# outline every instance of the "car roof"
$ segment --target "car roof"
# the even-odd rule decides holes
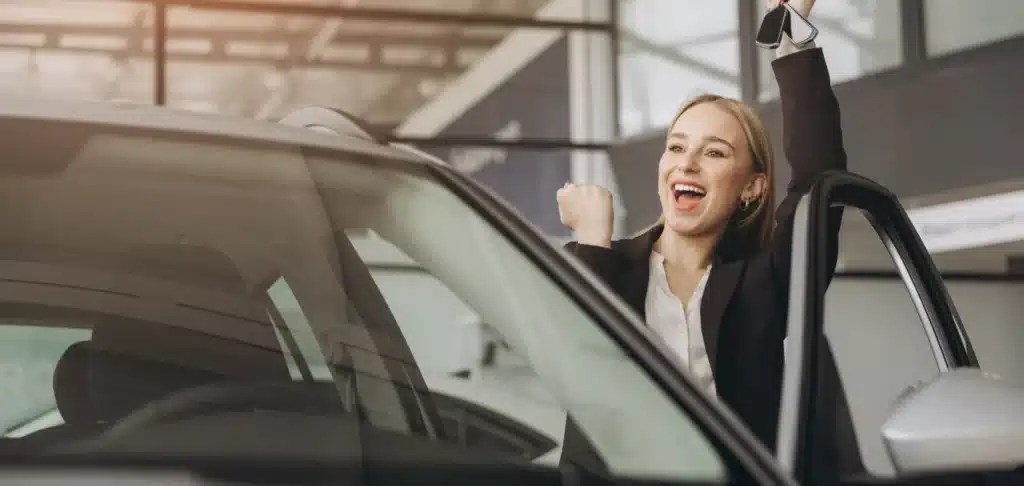
[[[314,130],[236,116],[193,112],[160,106],[128,103],[17,97],[6,95],[0,97],[0,119],[25,119],[56,122],[93,124],[127,128],[138,128],[189,134],[218,136],[230,138],[291,144],[333,150],[355,151],[369,155],[416,163],[444,164],[439,160],[423,156],[415,151],[379,143],[356,136],[325,134]]]

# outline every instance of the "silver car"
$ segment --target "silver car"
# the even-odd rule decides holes
[[[136,106],[7,100],[0,104],[0,350],[4,395],[1,481],[5,484],[103,483],[162,484],[822,484],[825,477],[851,484],[957,484],[1021,480],[1015,471],[1024,461],[1024,392],[982,372],[935,267],[895,198],[878,185],[851,174],[829,174],[801,202],[796,216],[786,372],[779,440],[774,453],[759,443],[726,407],[694,386],[687,372],[648,329],[586,269],[549,241],[488,190],[437,160],[408,148],[389,145],[341,113],[312,107],[275,124]],[[843,390],[858,380],[839,352],[839,376],[822,372],[820,343],[828,328],[821,237],[834,204],[866,215],[906,284],[921,342],[936,368],[912,388],[864,399]],[[565,416],[571,414],[608,468],[595,471],[556,467]],[[854,424],[833,420],[839,407],[851,409]],[[818,460],[825,450],[836,451],[841,461]]]

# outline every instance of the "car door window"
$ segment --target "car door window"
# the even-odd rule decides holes
[[[884,447],[880,428],[901,396],[920,383],[931,380],[946,367],[932,345],[936,338],[929,322],[923,321],[915,301],[919,298],[913,282],[904,277],[894,280],[870,278],[874,275],[900,275],[899,266],[886,245],[887,235],[879,233],[862,210],[850,207],[845,209],[840,232],[838,274],[826,290],[824,301],[824,336],[831,348],[848,405],[857,447],[864,471],[872,475],[889,477],[896,473]]]
[[[883,425],[906,397],[950,368],[977,364],[955,310],[928,254],[896,199],[880,186],[852,174],[838,173],[825,177],[799,204],[794,225],[790,315],[779,451],[782,463],[803,481],[850,482],[894,479],[897,473],[882,435]]]
[[[20,438],[41,429],[61,422],[60,414],[56,412],[56,402],[51,378],[55,372],[59,359],[72,344],[89,338],[90,330],[83,327],[84,321],[57,316],[29,318],[22,314],[16,317],[10,316],[0,317],[0,385],[3,389],[4,404],[0,413],[0,424],[5,438]]]
[[[466,205],[438,186],[410,178],[390,180],[394,188],[378,208],[358,207],[364,226],[346,228],[361,259],[366,262],[402,329],[430,387],[489,408],[526,424],[552,442],[561,443],[566,416],[571,414],[613,474],[631,477],[658,477],[716,482],[726,478],[723,459],[690,419],[684,416],[616,344],[536,266]],[[339,195],[334,188],[323,191],[329,208],[345,209],[342,218],[352,219],[353,204],[332,201]],[[544,454],[544,461],[556,463],[557,454]]]

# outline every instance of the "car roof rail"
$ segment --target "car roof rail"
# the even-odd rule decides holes
[[[350,136],[359,138],[385,146],[389,142],[382,133],[361,119],[342,110],[334,108],[314,105],[299,108],[282,117],[278,122],[282,124],[315,130],[341,136]]]
[[[417,156],[435,163],[446,166],[451,166],[448,162],[438,156],[429,153],[417,147],[403,143],[391,143],[392,146],[413,154]]]
[[[358,137],[382,145],[389,145],[441,165],[449,165],[445,160],[416,147],[402,143],[390,143],[385,135],[358,117],[336,108],[312,105],[296,109],[279,120],[282,124],[310,129],[334,135],[346,135]]]

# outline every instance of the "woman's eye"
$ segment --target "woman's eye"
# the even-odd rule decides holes
[[[716,158],[720,158],[725,157],[725,155],[722,151],[715,149],[711,149],[706,152],[706,155],[710,157]]]
[[[675,153],[680,153],[684,151],[683,147],[679,145],[670,145],[668,148],[669,151]]]

